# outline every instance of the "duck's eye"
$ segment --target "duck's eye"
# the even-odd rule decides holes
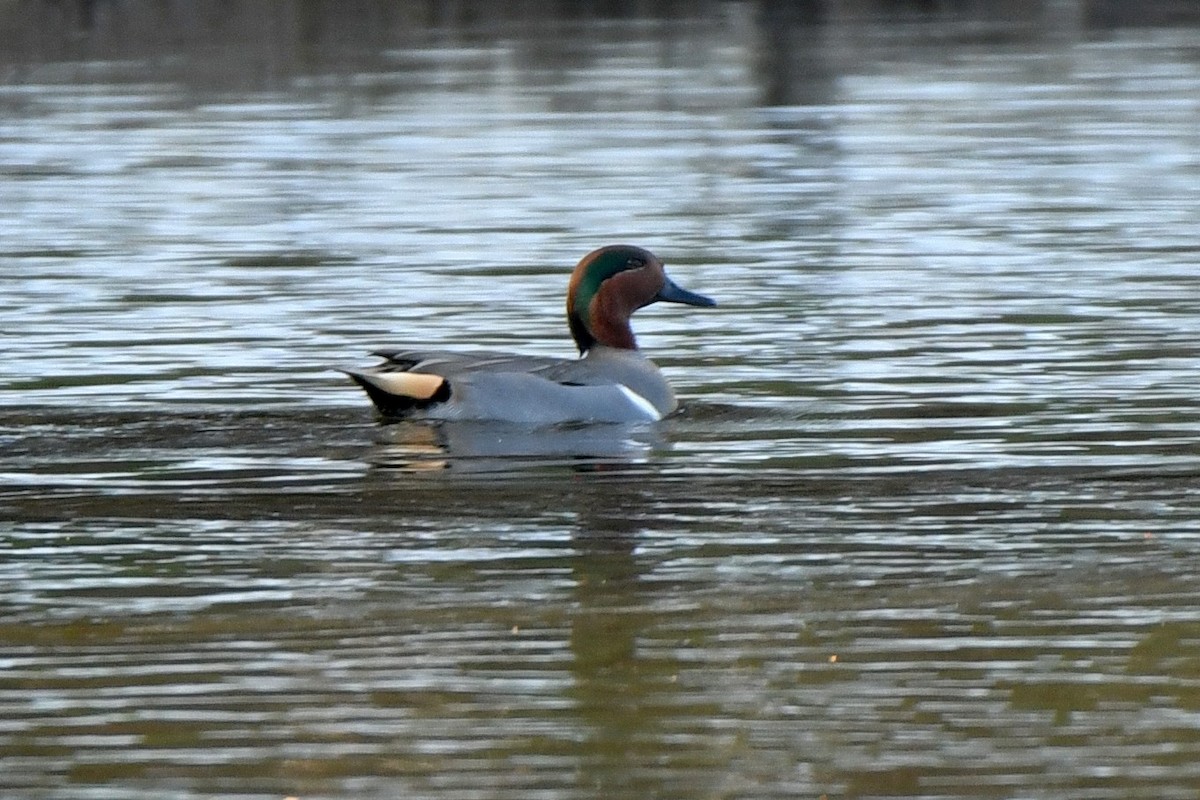
[[[632,269],[637,269],[645,266],[645,262],[642,258],[632,257],[627,262],[627,268]]]

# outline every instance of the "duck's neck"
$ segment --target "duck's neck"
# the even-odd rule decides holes
[[[645,294],[644,287],[638,285],[646,280],[638,272],[627,272],[611,278],[602,285],[590,302],[588,310],[588,328],[595,342],[613,348],[631,350],[637,350],[637,343],[630,324],[630,317],[642,304],[635,299]]]
[[[628,303],[618,294],[601,292],[593,300],[590,310],[590,331],[596,344],[619,349],[637,350],[637,343],[630,324],[630,316],[635,309],[628,307]]]

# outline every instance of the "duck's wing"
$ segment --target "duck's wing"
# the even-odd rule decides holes
[[[440,375],[447,378],[466,373],[482,371],[497,372],[535,373],[547,375],[573,362],[550,357],[530,356],[499,351],[477,350],[470,351],[424,350],[390,348],[373,351],[373,355],[384,359],[384,363],[373,369],[391,372],[401,371]]]
[[[514,376],[538,376],[545,381],[559,383],[552,375],[566,363],[559,359],[483,350],[461,351],[387,348],[374,351],[373,355],[382,358],[383,362],[372,367],[341,370],[360,386],[384,415],[394,417],[406,416],[414,412],[455,409],[461,405],[460,398],[454,396],[452,387],[476,376],[498,374]]]

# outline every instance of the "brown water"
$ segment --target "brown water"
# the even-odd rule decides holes
[[[805,798],[831,797],[1200,798],[1200,406],[1200,18],[1192,4],[998,3],[971,12],[854,3],[571,6],[557,12],[414,3],[13,3],[0,12],[0,798]],[[651,307],[636,318],[643,348],[665,368],[686,406],[662,427],[547,430],[378,423],[363,396],[334,370],[380,345],[481,346],[568,355],[561,300],[570,266],[593,246],[630,240],[659,252],[680,283],[721,300],[714,310]]]

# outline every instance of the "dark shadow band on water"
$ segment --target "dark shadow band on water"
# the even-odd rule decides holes
[[[857,456],[820,450],[814,437],[811,454],[774,458],[769,453],[786,445],[771,413],[740,414],[736,425],[730,423],[731,409],[707,410],[653,427],[587,426],[551,431],[533,431],[485,425],[379,424],[369,412],[359,408],[273,412],[245,410],[145,415],[129,412],[95,412],[8,407],[0,411],[0,436],[6,452],[0,504],[10,520],[81,517],[293,518],[381,518],[404,509],[431,512],[470,509],[496,517],[544,507],[550,497],[588,483],[605,485],[615,498],[631,491],[651,491],[665,509],[682,503],[699,510],[844,497],[846,502],[943,497],[949,502],[977,493],[1085,495],[1105,485],[1120,486],[1121,495],[1190,488],[1200,474],[1198,466],[1130,464],[1128,460],[1038,463],[1029,457],[983,467],[966,460],[941,464],[888,456],[885,448]],[[761,457],[720,459],[721,450],[735,454],[749,449]]]

